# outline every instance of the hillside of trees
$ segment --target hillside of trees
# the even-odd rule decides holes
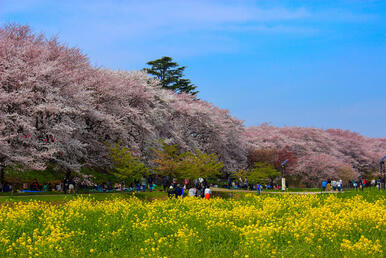
[[[160,140],[178,146],[182,150],[189,151],[198,150],[208,153],[215,153],[224,165],[223,171],[227,173],[252,166],[254,162],[267,162],[277,166],[284,159],[290,159],[288,171],[298,182],[311,183],[320,178],[375,173],[379,159],[386,154],[386,139],[367,138],[355,133],[339,130],[327,130],[290,127],[278,128],[266,125],[248,128],[244,127],[243,122],[231,116],[229,112],[203,100],[197,100],[193,95],[182,93],[178,94],[163,88],[157,80],[151,78],[144,72],[136,71],[132,72],[118,71],[93,67],[86,56],[78,49],[64,46],[55,39],[48,39],[43,36],[32,33],[28,26],[10,25],[0,28],[0,165],[16,164],[27,168],[44,170],[48,164],[54,164],[66,170],[78,170],[83,166],[107,168],[112,164],[107,145],[118,143],[131,149],[136,156],[150,166],[154,158],[151,150],[160,146]]]

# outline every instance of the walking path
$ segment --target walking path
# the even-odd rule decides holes
[[[59,194],[44,194],[24,195],[13,195],[1,196],[0,194],[0,199],[5,198],[3,199],[10,198],[17,198],[22,197],[20,198],[31,197],[38,197],[63,196],[61,197],[67,196],[72,197],[70,196],[79,195],[87,195],[100,194],[98,193],[89,193],[73,194],[69,194],[65,195],[63,193]],[[340,193],[338,192],[331,191],[317,192],[316,191],[310,192],[292,192],[288,191],[284,192],[278,191],[279,192],[269,191],[264,191],[264,190],[260,192],[263,194],[296,194],[300,195],[317,194],[323,194]],[[212,192],[230,192],[251,193],[256,193],[256,190],[245,190],[233,189],[221,188],[211,187]],[[107,193],[103,193],[101,194],[105,194]]]
[[[265,190],[261,191],[262,194],[297,194],[301,195],[314,194],[324,194],[339,193],[339,192],[330,191],[326,191],[320,192],[322,191],[316,192],[317,191],[309,192],[292,192],[288,191],[282,192],[267,191],[263,191]],[[212,191],[219,192],[231,192],[250,193],[256,193],[256,191],[246,190],[231,189],[223,188],[219,188],[211,187]]]

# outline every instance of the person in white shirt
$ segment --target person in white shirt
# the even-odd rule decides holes
[[[337,183],[334,179],[331,183],[331,184],[333,191],[335,191],[337,186]]]
[[[205,195],[205,199],[209,200],[210,198],[211,192],[211,188],[210,190],[209,186],[205,189],[204,193]]]
[[[342,179],[341,179],[337,182],[337,186],[339,193],[341,191],[343,183]]]

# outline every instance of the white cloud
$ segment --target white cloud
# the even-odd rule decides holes
[[[136,0],[118,1],[104,1],[100,0],[86,1],[60,1],[54,2],[34,0],[20,0],[16,1],[4,0],[2,1],[0,13],[7,14],[32,11],[37,9],[44,12],[44,8],[49,9],[53,7],[61,11],[58,15],[58,19],[69,24],[73,23],[82,24],[89,26],[97,26],[99,30],[114,33],[128,33],[136,35],[145,35],[149,33],[166,32],[170,31],[174,32],[215,29],[222,25],[250,23],[273,22],[288,21],[308,18],[311,14],[304,8],[292,10],[281,8],[262,9],[252,2],[206,1],[199,0],[193,1],[175,1],[171,0],[163,1],[140,1]],[[55,15],[46,10],[50,16]],[[67,15],[60,17],[61,13]]]

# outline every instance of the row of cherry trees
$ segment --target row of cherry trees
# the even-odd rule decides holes
[[[113,71],[91,66],[88,59],[79,49],[63,46],[55,39],[47,39],[43,36],[33,34],[27,26],[10,25],[0,29],[0,161],[2,165],[15,164],[30,168],[44,169],[49,162],[69,170],[77,170],[83,165],[102,167],[110,166],[111,162],[107,145],[121,141],[122,146],[127,146],[139,157],[148,163],[153,159],[151,149],[158,147],[162,138],[166,143],[177,144],[183,151],[192,151],[198,149],[207,153],[214,153],[218,155],[226,171],[235,171],[240,168],[247,168],[254,161],[261,162],[262,149],[276,149],[271,163],[276,167],[285,158],[291,158],[289,173],[305,182],[311,182],[318,178],[339,176],[339,171],[347,171],[355,167],[354,173],[371,171],[375,169],[379,158],[386,153],[386,140],[366,138],[355,133],[339,130],[324,130],[289,127],[279,128],[266,125],[256,127],[244,128],[242,121],[231,116],[228,111],[187,94],[177,94],[161,88],[158,81],[152,79],[142,72]]]
[[[338,179],[340,178],[345,180],[354,179],[361,175],[366,176],[375,176],[378,169],[380,159],[386,152],[386,139],[378,138],[368,138],[352,132],[338,129],[333,129],[325,130],[312,128],[290,127],[277,128],[266,124],[260,126],[247,128],[244,133],[244,139],[247,143],[250,149],[276,150],[283,157],[278,160],[288,159],[291,161],[288,165],[288,171],[291,176],[307,184],[312,184],[323,179]]]
[[[242,122],[230,116],[228,111],[218,108],[207,102],[194,99],[192,95],[174,93],[163,89],[143,72],[132,72],[114,71],[92,67],[88,59],[79,49],[66,47],[58,43],[57,39],[47,39],[40,35],[34,35],[27,26],[10,25],[0,29],[0,161],[5,164],[15,163],[29,168],[44,169],[48,163],[54,163],[66,169],[77,170],[83,165],[98,166],[109,166],[111,162],[107,145],[120,141],[147,161],[151,160],[149,149],[159,146],[159,139],[165,139],[168,143],[178,144],[183,150],[192,150],[197,148],[208,153],[217,153],[228,170],[235,168],[245,161],[245,157],[241,134],[244,128]]]

